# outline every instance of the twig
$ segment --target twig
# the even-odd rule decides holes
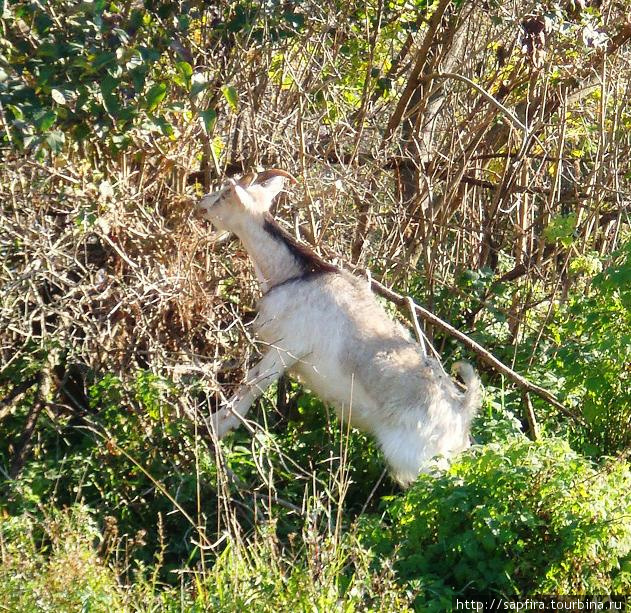
[[[115,251],[132,269],[138,269],[139,265],[130,259],[122,250],[118,245],[116,245],[104,231],[98,235],[103,238]]]
[[[35,399],[28,413],[26,423],[11,465],[10,474],[11,478],[16,478],[23,467],[32,446],[32,440],[36,425],[42,410],[46,405],[49,400],[52,386],[52,369],[54,365],[54,361],[53,356],[57,353],[51,350],[47,362],[43,367],[38,377],[38,387]]]
[[[416,313],[415,305],[411,297],[407,295],[407,300],[409,309],[411,314],[414,327],[417,339],[421,347],[424,357],[427,357],[427,353],[426,344],[425,338],[420,326]]]
[[[7,123],[3,105],[1,100],[0,102],[0,118],[8,141],[11,145],[15,144],[13,142],[12,136],[8,127],[8,123]]]
[[[485,99],[508,117],[513,125],[527,134],[528,129],[519,119],[515,114],[478,84],[463,75],[457,73],[443,72],[435,72],[422,77],[421,81],[430,81],[436,79],[452,79],[461,81],[473,88]]]
[[[524,390],[522,396],[525,409],[525,413],[526,419],[528,423],[529,431],[531,437],[534,442],[540,439],[540,432],[538,424],[532,403],[528,392]]]
[[[445,14],[450,4],[450,0],[440,0],[429,20],[426,33],[422,44],[417,54],[417,59],[395,109],[387,124],[384,135],[383,142],[387,142],[393,135],[395,131],[400,124],[411,99],[414,91],[422,81],[422,73],[426,66],[431,47],[437,32],[441,28]]]
[[[389,469],[384,468],[380,476],[377,480],[365,502],[363,505],[359,515],[362,516],[364,513],[374,495],[387,473]]]

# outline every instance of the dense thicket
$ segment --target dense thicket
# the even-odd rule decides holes
[[[71,610],[86,597],[95,609],[159,607],[272,610],[299,602],[303,608],[446,608],[451,595],[474,589],[500,593],[626,591],[631,581],[627,455],[631,444],[631,244],[629,233],[631,88],[629,1],[583,0],[557,3],[376,0],[367,3],[139,1],[7,1],[0,16],[0,251],[0,556],[0,594],[13,594],[9,607]],[[370,440],[341,428],[317,399],[286,380],[263,399],[253,418],[262,427],[253,439],[241,431],[213,446],[204,418],[235,388],[256,349],[248,324],[258,291],[248,261],[237,242],[216,241],[191,215],[193,200],[235,173],[270,166],[283,167],[299,178],[299,184],[277,204],[277,217],[301,239],[347,268],[364,271],[447,320],[511,369],[498,370],[484,355],[426,322],[423,329],[447,363],[464,356],[481,370],[488,393],[474,432],[480,446],[441,477],[424,478],[405,496],[382,474],[383,464]],[[69,598],[42,596],[47,584],[63,585],[68,556],[60,537],[87,563],[71,570]],[[534,394],[513,371],[552,394]],[[159,582],[181,583],[181,599]]]

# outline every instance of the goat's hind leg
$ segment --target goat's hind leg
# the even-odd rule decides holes
[[[279,348],[271,347],[257,364],[248,371],[246,381],[229,401],[227,405],[211,416],[215,432],[220,439],[228,432],[237,427],[242,422],[253,403],[267,388],[279,379],[282,374],[296,363],[297,358]]]

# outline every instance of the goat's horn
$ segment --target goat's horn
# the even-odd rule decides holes
[[[257,174],[254,180],[255,183],[263,182],[267,180],[276,176],[281,176],[287,179],[294,184],[298,182],[294,176],[288,172],[281,169],[273,168],[261,172]]]
[[[253,184],[257,178],[257,173],[253,172],[249,172],[241,177],[237,182],[241,187],[246,188]]]

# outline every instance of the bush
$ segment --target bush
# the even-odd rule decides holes
[[[577,407],[588,425],[577,433],[578,442],[584,452],[591,454],[613,454],[627,448],[631,443],[631,316],[631,242],[626,242],[612,257],[609,266],[593,278],[587,291],[572,297],[558,313],[549,326],[550,332],[555,341],[547,350],[539,366],[539,372],[544,375],[546,368],[557,376],[562,400]]]
[[[36,523],[27,515],[6,518],[0,515],[0,598],[3,611],[14,613],[26,611],[46,613],[75,613],[79,611],[89,611],[93,613],[109,613],[113,611],[122,611],[123,592],[117,582],[117,575],[97,558],[95,546],[100,534],[91,515],[85,507],[76,507],[67,513],[56,512],[44,522]]]
[[[276,537],[273,523],[258,528],[253,538],[247,540],[242,534],[228,542],[212,563],[202,564],[192,573],[179,573],[180,585],[176,587],[160,583],[157,579],[162,561],[158,554],[154,567],[134,566],[133,583],[124,586],[122,579],[129,571],[129,561],[107,522],[103,535],[98,529],[92,513],[86,506],[76,506],[64,511],[53,511],[40,522],[27,515],[9,518],[0,516],[0,593],[2,610],[12,613],[31,611],[41,613],[112,612],[195,613],[203,611],[239,612],[245,610],[254,612],[295,611],[409,611],[409,595],[396,584],[392,568],[385,563],[378,574],[372,574],[370,553],[349,533],[339,540],[312,527],[298,537],[296,551],[284,547]],[[313,508],[314,516],[321,511]]]
[[[69,137],[80,142],[95,136],[118,148],[126,144],[129,130],[144,122],[145,131],[170,135],[174,132],[159,109],[169,86],[187,89],[180,73],[192,70],[187,62],[180,62],[180,72],[172,68],[173,62],[160,62],[171,41],[160,22],[170,11],[149,10],[137,7],[129,11],[119,10],[114,3],[98,0],[81,4],[55,3],[54,8],[31,2],[13,2],[4,8],[3,38],[0,44],[0,101],[7,110],[12,144],[19,148],[40,147],[59,153]],[[182,18],[174,33],[186,33],[189,20]]]
[[[441,476],[422,475],[406,495],[392,501],[387,508],[388,527],[373,519],[363,524],[364,542],[372,544],[381,555],[396,555],[395,568],[402,581],[418,589],[417,605],[424,610],[444,610],[450,606],[452,594],[493,593],[513,595],[540,593],[628,593],[631,586],[631,472],[627,463],[612,460],[599,470],[557,438],[535,443],[522,439],[514,439],[503,447],[495,444],[473,449]]]

